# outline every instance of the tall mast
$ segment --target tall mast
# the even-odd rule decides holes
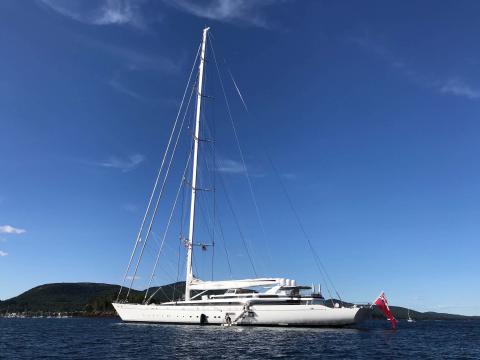
[[[198,149],[199,139],[200,121],[202,96],[203,82],[204,68],[206,47],[207,35],[209,28],[208,26],[203,31],[199,68],[197,100],[195,123],[194,142],[193,144],[194,148],[193,159],[191,188],[192,186],[190,211],[189,230],[189,235],[187,241],[187,252],[186,275],[185,301],[190,300],[190,286],[193,278],[192,267],[192,253],[193,249],[194,227],[195,208],[196,190],[197,165],[198,159]]]

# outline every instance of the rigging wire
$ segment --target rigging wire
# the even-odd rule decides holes
[[[201,45],[199,45],[192,67],[184,92],[182,98],[174,123],[161,164],[154,185],[152,192],[150,196],[146,210],[139,230],[136,239],[135,244],[130,257],[125,274],[122,281],[116,301],[119,301],[120,296],[125,284],[126,279],[130,270],[131,265],[139,243],[141,242],[141,237],[147,216],[150,211],[151,204],[158,185],[159,180],[162,172],[166,157],[170,147],[172,138],[176,128],[183,106],[185,98],[198,57],[200,50]]]
[[[163,268],[162,269],[162,270],[168,277],[170,279],[174,282],[175,278],[167,269]],[[147,253],[150,257],[151,256],[153,262],[155,259],[155,255],[152,250],[153,249],[147,248],[147,250],[146,255]],[[160,242],[156,239],[156,235],[152,230],[152,237],[155,243],[159,246],[160,246]],[[164,294],[167,299],[169,298],[167,294],[162,290],[163,296]],[[167,262],[167,264],[171,266],[172,265]]]
[[[293,201],[284,183],[279,174],[277,169],[274,164],[271,158],[267,153],[267,157],[274,172],[277,177],[285,196],[287,199],[292,212],[303,235],[306,240],[311,252],[313,256],[318,269],[323,278],[323,273],[328,281],[324,281],[330,296],[333,304],[333,298],[327,283],[329,282],[338,297],[340,301],[342,301],[341,297],[334,285],[314,247],[308,234],[293,203]]]
[[[225,238],[221,224],[219,214],[217,216],[217,203],[215,199],[214,202],[214,206],[213,213],[214,211],[213,220],[213,236],[215,236],[215,231],[217,224],[217,218],[218,220],[218,224],[220,231],[220,235],[222,239],[222,241],[223,247],[225,252],[228,265],[230,278],[232,277],[232,270],[228,253],[226,245],[226,241]],[[214,162],[214,166],[213,169],[210,169],[207,162],[205,162],[205,166],[206,166],[208,171],[211,171],[214,175],[214,181],[216,184],[216,175],[217,171],[216,162]],[[215,195],[216,193],[216,186],[215,184],[213,188],[214,194]],[[215,156],[214,152],[212,156]]]
[[[181,217],[180,222],[178,250],[177,263],[177,277],[175,282],[172,296],[175,297],[176,287],[180,277],[180,269],[181,247],[184,242],[185,238],[183,231],[186,215],[185,217],[186,208],[185,204],[186,200],[186,193],[187,189],[186,186],[183,186],[182,199],[182,205],[180,217]],[[189,153],[190,155],[193,148],[193,133],[190,139]],[[188,124],[189,129],[193,127],[193,117],[189,126]],[[186,178],[183,178],[184,185],[187,183]],[[183,262],[182,265],[183,267]]]
[[[204,184],[205,189],[201,193],[199,200],[199,206],[201,214],[204,220],[204,225],[207,233],[210,239],[210,243],[208,246],[212,247],[211,258],[211,277],[213,281],[213,263],[215,247],[215,219],[212,217],[209,204],[207,197],[207,192],[213,191],[213,208],[215,203],[215,185],[213,179],[215,173],[210,171],[206,155],[200,158],[202,158],[205,167],[198,166],[200,182]],[[202,119],[200,131],[203,139],[201,146],[205,153],[209,150],[211,152],[214,148],[215,140],[212,136],[208,122],[210,118],[212,107],[207,105],[210,103],[208,101],[201,109],[201,115]],[[214,100],[214,97],[210,96],[210,91],[212,83],[210,80],[210,73],[207,60],[207,66],[204,67],[204,89],[208,94],[203,96],[208,100]],[[209,183],[213,182],[213,188],[207,188],[207,182]],[[201,249],[206,251],[206,247]],[[214,209],[213,212],[215,214]]]
[[[157,267],[161,268],[163,272],[164,270],[166,277],[167,275],[170,280],[175,280],[175,275],[176,273],[174,263],[170,261],[170,260],[167,256],[164,263],[159,263],[162,265]],[[164,245],[164,253],[167,251],[172,249],[168,243],[169,242],[165,242]],[[152,235],[151,233],[152,238],[160,238],[160,236],[152,231]],[[152,255],[152,263],[155,261],[156,257],[156,251],[154,254],[152,250],[153,257]],[[158,248],[160,245],[160,241],[156,240],[156,244],[158,244]],[[154,278],[156,278],[158,274],[155,274]]]
[[[175,278],[170,271],[166,268],[159,266],[159,267],[162,271],[167,277],[169,279],[173,282]],[[152,231],[151,235],[156,245],[160,246],[160,242],[156,239],[157,235],[156,233]],[[147,248],[148,252],[146,252],[146,254],[151,255],[153,262],[155,260],[156,254],[149,248]],[[162,290],[161,290],[163,295],[168,299],[169,298],[167,294]],[[174,269],[173,268],[171,264],[172,263],[166,262],[166,263],[168,265],[170,265],[170,268]],[[168,248],[168,244],[166,242],[164,247]],[[148,287],[148,288],[148,291],[152,288]],[[147,289],[146,287],[145,292]]]
[[[273,170],[278,178],[286,197],[287,197],[290,206],[295,216],[299,226],[306,240],[314,258],[315,262],[322,277],[324,277],[323,275],[324,273],[327,281],[324,280],[326,286],[331,298],[332,298],[328,285],[329,282],[338,297],[339,300],[342,301],[341,297],[329,275],[319,256],[315,250],[309,237],[307,233],[293,204],[293,202],[286,188],[286,187],[267,152],[265,152]],[[247,105],[244,99],[236,82],[230,69],[227,69],[231,79],[237,92],[240,99],[245,109],[247,114],[250,115]],[[218,72],[218,65],[216,61],[215,54],[213,49],[212,40],[210,43]],[[234,125],[231,116],[229,107],[227,102],[227,108],[233,127]],[[234,127],[235,138],[236,137],[237,143],[239,146],[237,134]],[[224,90],[223,83],[221,80],[222,89]],[[255,200],[256,209],[258,210],[258,207]],[[244,162],[242,153],[242,160]],[[250,181],[248,185],[251,185]],[[263,224],[262,229],[264,230]],[[257,214],[259,215],[259,211]],[[225,90],[224,93],[225,96]]]
[[[180,212],[180,218],[181,216],[180,223],[180,228],[179,235],[177,259],[177,274],[175,283],[174,283],[172,295],[173,296],[172,301],[175,300],[176,288],[178,281],[179,283],[180,267],[180,262],[181,246],[183,242],[183,226],[184,218],[185,200],[185,196],[186,188],[187,187],[183,186],[182,197],[182,206]],[[184,183],[185,185],[185,179],[182,179]]]
[[[248,108],[244,99],[236,82],[230,69],[228,69],[228,72],[234,85],[237,92],[244,106],[247,113],[248,114],[250,114]]]
[[[217,211],[217,203],[214,199],[214,221],[213,230],[214,232],[217,225],[217,217],[218,219],[218,224],[222,241],[223,248],[225,253],[228,266],[229,270],[229,275],[232,279],[232,269],[230,259],[230,257],[228,253],[227,246],[224,234],[223,229],[219,215],[216,215]],[[215,146],[215,141],[213,141],[213,148],[208,148],[212,153],[212,157],[214,158],[213,169],[209,169],[208,162],[205,161],[205,165],[208,171],[212,172],[214,175],[214,184],[216,184],[217,164],[216,162],[214,146]],[[249,254],[249,251],[246,242],[244,242],[244,246],[249,257],[251,261],[253,261]],[[206,129],[211,136],[212,131],[205,121]],[[214,196],[217,190],[216,185],[213,186]],[[232,205],[230,208],[234,216],[236,216],[233,210]],[[240,227],[237,219],[235,219],[237,222],[237,227],[240,229]],[[240,230],[240,234],[241,238],[243,235]],[[224,186],[225,192],[226,194],[226,186]],[[215,139],[215,135],[213,135],[213,139]],[[214,129],[215,132],[215,126]]]
[[[208,178],[213,184],[212,188],[207,190],[213,192],[213,217],[211,215],[209,206],[204,206],[200,201],[200,205],[203,218],[205,219],[205,208],[206,210],[207,216],[211,226],[211,231],[209,225],[207,231],[211,239],[212,254],[211,259],[211,279],[213,280],[215,245],[215,237],[216,231],[215,227],[216,209],[216,182],[215,178],[216,174],[215,167],[216,160],[215,149],[215,145],[216,141],[215,136],[215,117],[206,115],[207,109],[211,111],[211,107],[203,106],[202,109],[202,114],[204,118],[202,130],[204,134],[203,138],[206,139],[203,144],[211,144],[211,146],[205,146],[205,152],[209,151],[213,159],[212,162],[212,167],[209,166],[209,162],[207,160],[207,156],[202,157],[205,168],[206,178]],[[213,119],[213,126],[214,130],[212,133],[211,127],[208,122],[210,117]],[[203,194],[204,201],[207,203],[206,196],[207,195]],[[206,96],[209,99],[215,99],[215,97]],[[199,177],[203,177],[203,173],[199,172]],[[204,84],[208,85],[210,83],[206,80]],[[209,73],[205,73],[206,78]],[[203,170],[200,167],[199,170]]]
[[[166,182],[168,178],[171,167],[173,160],[177,147],[184,125],[186,116],[191,102],[192,96],[194,92],[195,87],[193,87],[190,96],[182,121],[179,131],[178,131],[174,146],[170,156],[169,162],[166,171],[161,188],[158,195],[157,199],[145,238],[144,242],[141,249],[140,253],[130,284],[129,289],[127,293],[127,300],[134,281],[142,258],[145,247],[148,241],[149,237],[155,218],[157,214],[159,204],[162,197]]]
[[[223,248],[225,253],[229,270],[229,275],[231,279],[232,277],[232,269],[230,259],[227,248],[224,234],[223,229],[219,215],[218,216],[218,224],[220,232],[220,236],[222,239]]]
[[[257,218],[261,228],[264,239],[264,242],[266,246],[268,259],[271,265],[271,258],[270,249],[268,245],[266,232],[264,224],[261,216],[260,211],[249,172],[246,163],[243,151],[240,144],[239,138],[231,111],[229,102],[226,93],[219,67],[213,47],[213,40],[212,38],[209,44],[212,50],[212,52],[217,71],[218,76],[221,86],[227,110],[227,113],[233,129],[235,140],[243,166],[245,176],[249,187],[250,193],[255,210]],[[248,113],[248,109],[244,103],[243,98],[239,92],[241,99]],[[235,87],[239,90],[235,82]]]
[[[152,263],[155,261],[156,257],[156,252],[154,252],[154,250],[149,247],[146,248],[146,252],[145,254],[149,255],[149,256],[152,261]],[[157,234],[154,234],[156,233],[152,231],[151,235],[154,242],[154,245],[160,247],[160,243],[157,239]],[[173,277],[168,271],[166,271],[167,275],[171,278],[174,279],[174,275]],[[167,245],[166,243],[165,245]]]
[[[212,190],[213,210],[212,208],[213,216],[211,216],[210,209],[208,205],[205,206],[208,217],[212,224],[211,237],[211,262],[210,266],[211,270],[211,279],[213,282],[214,272],[215,244],[215,234],[216,200],[215,167],[215,145],[216,141],[215,134],[215,116],[214,114],[215,106],[208,106],[209,102],[202,109],[204,119],[202,128],[205,138],[209,139],[205,144],[207,149],[213,154],[212,156],[213,172],[209,168],[206,156],[203,157],[207,176],[212,183]],[[205,84],[209,95],[206,99],[211,99],[213,105],[215,98],[215,82],[210,81],[210,74],[209,67],[206,65],[204,74],[205,78]],[[210,120],[213,124],[213,135],[209,124]],[[205,204],[209,204],[206,199],[206,194],[204,194]],[[206,145],[211,144],[211,147]],[[212,73],[212,79],[214,77]]]
[[[206,227],[208,233],[211,238],[212,242],[214,238],[213,236],[214,234],[213,229],[210,229],[210,227],[213,223],[213,220],[211,214],[210,216],[210,211],[208,206],[203,207],[203,205],[200,201],[200,205],[203,213],[204,209],[207,213],[207,217],[209,221]],[[201,192],[203,198],[204,198],[205,203],[207,203],[206,198],[206,194],[204,194],[208,191],[212,191],[215,189],[203,189],[205,190]],[[206,172],[210,172],[210,169],[204,155],[203,160],[205,166]],[[200,173],[199,174],[200,180],[204,176]],[[205,215],[204,212],[202,215],[203,215],[205,219]]]
[[[164,295],[166,299],[170,299],[169,298],[168,294],[164,291],[162,287],[161,286],[157,288],[157,290],[161,290],[162,294]],[[164,274],[165,273],[173,280],[174,278],[164,267],[163,270]],[[146,295],[151,288],[150,287],[150,285],[152,284],[150,284],[146,287],[145,292]],[[155,234],[152,231],[152,236],[153,238]]]
[[[148,295],[148,291],[151,284],[153,280],[159,260],[166,238],[175,210],[180,192],[183,186],[186,173],[191,156],[191,152],[187,159],[187,160],[178,189],[176,195],[171,212],[170,213],[169,217],[162,239],[157,255],[150,279],[148,283],[147,289],[145,293],[144,300],[145,301]]]
[[[212,224],[213,224],[212,219],[208,206],[205,206],[202,201],[199,201],[199,206],[200,212],[204,221],[203,225],[204,225],[206,231],[212,242],[213,239],[213,232],[211,228]],[[201,190],[199,193],[199,200],[204,200],[207,204],[205,193],[211,191],[211,189],[203,188],[197,188],[197,190]],[[198,173],[199,183],[203,184],[204,178],[199,165],[198,169],[199,171]],[[204,163],[207,169],[208,169],[205,159],[203,156]]]
[[[212,147],[213,153],[213,209],[213,244],[212,248],[211,269],[211,280],[213,281],[214,273],[214,269],[215,247],[215,234],[216,234],[215,230],[216,226],[215,227],[216,219],[216,170],[215,172],[216,166],[216,129],[215,114],[212,115],[213,127]],[[213,106],[212,113],[215,109]]]
[[[167,156],[170,151],[171,145],[183,107],[185,98],[198,57],[200,47],[199,47],[182,99],[180,106],[162,161],[142,222],[127,268],[124,278],[117,297],[117,302],[120,296],[140,242],[142,242],[141,236],[157,189]],[[226,93],[219,67],[211,40],[210,45],[225,101],[227,112],[232,126],[237,148],[239,152],[257,217],[265,239],[267,239],[265,229],[251,179],[240,143],[239,138]],[[190,104],[195,87],[193,87],[170,157],[168,165],[149,225],[126,297],[127,300],[131,290],[155,219],[166,182],[168,178],[172,162],[175,155],[179,139],[182,132],[186,116],[189,110]],[[268,159],[280,183],[294,215],[312,253],[321,275],[325,274],[328,281],[326,283],[328,292],[332,298],[328,285],[329,281],[340,301],[340,296],[313,246],[311,241],[296,211],[291,198],[271,159],[267,155]],[[190,159],[189,155],[182,179],[176,195],[172,210],[166,227],[144,298],[144,303],[149,303],[158,292],[158,290],[165,291],[160,287],[145,301],[158,265],[159,257],[164,245],[181,189],[185,187],[185,175]],[[227,202],[234,219],[254,273],[257,277],[256,268],[247,243],[235,213],[229,196],[226,189],[225,182],[221,174],[218,174],[225,192]],[[215,187],[217,165],[215,158],[215,144],[213,150],[213,175],[214,187],[213,224],[211,230],[206,220],[207,232],[212,238],[212,244],[215,243],[216,216]],[[228,69],[230,77],[246,111],[249,115],[248,107],[230,70]],[[231,267],[222,226],[219,218],[218,223],[230,272],[232,274]],[[183,226],[185,189],[182,200],[182,220],[180,224],[180,235],[183,236]],[[177,283],[180,275],[180,256],[181,240],[179,246],[177,268]],[[214,251],[212,252],[212,280],[213,276]],[[212,220],[207,206],[208,220]],[[200,208],[205,219],[205,215],[202,206]],[[271,252],[266,243],[269,257]],[[175,296],[175,283],[173,296]],[[208,163],[206,165],[208,171]]]
[[[208,173],[209,169],[208,164],[206,160],[206,156],[200,157],[205,165],[205,169],[199,164],[197,168],[197,177],[198,181],[197,184],[199,184],[196,189],[197,191],[197,199],[196,204],[197,210],[195,216],[197,219],[197,224],[200,223],[203,227],[203,229],[209,239],[210,243],[206,244],[198,242],[192,245],[203,246],[212,246],[214,241],[213,234],[213,222],[212,217],[210,214],[209,207],[207,206],[206,193],[212,190],[207,187],[208,177]],[[192,263],[195,269],[196,276],[201,277],[198,271],[196,263]],[[205,140],[199,144],[205,144],[208,142]],[[199,213],[202,221],[199,221],[198,216]],[[203,135],[199,137],[202,139],[206,139]],[[197,233],[197,238],[199,235]],[[202,246],[202,251],[204,249]]]
[[[242,241],[248,257],[255,276],[256,277],[258,276],[254,262],[247,244],[246,239],[242,231],[237,217],[235,213],[229,196],[224,182],[223,175],[219,174],[220,183],[225,193],[225,197],[227,201],[227,203],[232,214],[236,225],[239,232],[240,237]]]

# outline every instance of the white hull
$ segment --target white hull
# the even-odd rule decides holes
[[[182,305],[181,303],[165,305],[150,305],[119,303],[113,303],[115,309],[123,321],[130,322],[144,322],[190,324],[214,324],[218,325],[225,324],[227,314],[232,320],[234,325],[281,326],[341,326],[352,325],[365,319],[369,313],[369,308],[332,308],[322,305],[307,305],[303,304],[295,305],[251,305],[247,316],[242,317],[245,307],[241,304],[224,305],[202,304]]]

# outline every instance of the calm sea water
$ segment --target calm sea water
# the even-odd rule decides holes
[[[162,359],[171,358],[194,359],[215,359],[220,358],[233,359],[306,358],[310,357],[326,359],[372,359],[411,358],[432,359],[480,359],[480,321],[421,321],[411,324],[400,321],[398,330],[391,331],[386,321],[372,321],[357,329],[246,328],[242,327],[192,326],[147,324],[128,324],[112,319],[8,319],[0,318],[0,359]]]

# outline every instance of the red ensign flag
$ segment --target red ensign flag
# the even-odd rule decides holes
[[[375,301],[374,304],[380,308],[391,323],[393,329],[396,329],[397,321],[394,317],[389,308],[387,299],[386,298],[384,294],[384,292],[383,291]]]

